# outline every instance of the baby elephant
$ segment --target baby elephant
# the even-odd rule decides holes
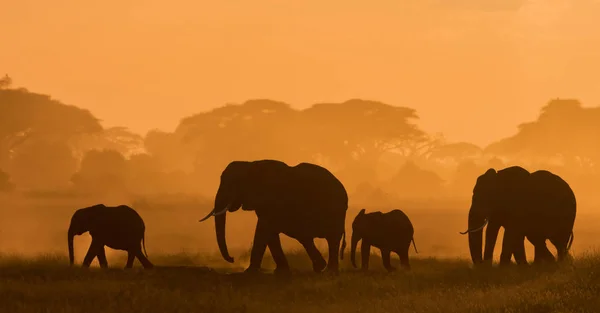
[[[68,239],[69,259],[72,267],[74,261],[73,240],[75,235],[81,235],[89,231],[92,238],[91,244],[83,261],[83,267],[89,267],[94,258],[98,257],[99,264],[103,269],[108,267],[104,246],[107,246],[113,249],[124,250],[128,252],[128,256],[127,263],[125,268],[132,268],[136,256],[145,268],[152,268],[153,264],[148,260],[145,247],[145,225],[141,217],[135,210],[128,206],[124,205],[113,207],[109,207],[101,204],[90,207],[79,209],[73,214],[68,232]],[[144,254],[142,254],[142,243],[144,250]]]
[[[381,251],[381,255],[384,267],[390,272],[396,269],[391,266],[390,259],[391,252],[395,253],[399,256],[402,268],[410,269],[408,254],[411,242],[412,242],[416,253],[418,253],[413,237],[414,231],[412,224],[407,216],[402,211],[397,209],[386,213],[378,212],[380,211],[365,214],[365,209],[362,209],[355,218],[352,225],[353,230],[351,244],[351,262],[356,269],[355,257],[357,242],[362,239],[361,251],[362,265],[361,263],[362,270],[367,270],[368,266],[371,246],[378,247]]]

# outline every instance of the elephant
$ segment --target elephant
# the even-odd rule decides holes
[[[215,216],[215,229],[218,246],[223,258],[230,263],[235,262],[228,252],[225,236],[226,212],[235,212],[241,208],[245,211],[254,211],[257,217],[257,222],[251,252],[250,263],[244,272],[251,273],[260,271],[263,256],[268,246],[276,265],[275,274],[287,274],[292,273],[281,246],[279,235],[284,234],[300,242],[311,259],[314,272],[328,271],[336,273],[339,269],[338,257],[342,258],[345,246],[345,219],[348,206],[348,196],[344,185],[326,168],[310,163],[300,163],[294,166],[290,166],[279,160],[264,159],[251,161],[233,161],[228,164],[220,176],[220,184],[214,200],[214,209],[199,222]],[[325,238],[328,244],[329,254],[327,264],[314,243],[314,238]],[[344,240],[339,252],[340,240]]]
[[[351,254],[351,260],[352,264],[356,269],[355,254],[358,241],[362,240],[361,251],[361,267],[364,271],[368,270],[370,251],[371,246],[377,247],[381,250],[381,254],[384,267],[390,272],[396,269],[391,266],[390,257],[392,252],[396,253],[399,257],[403,268],[410,270],[408,254],[411,242],[412,242],[416,253],[418,253],[413,237],[414,233],[413,225],[406,214],[402,211],[397,209],[384,213],[379,211],[366,214],[364,207],[357,215],[352,223]]]
[[[76,210],[72,216],[68,232],[68,244],[70,265],[73,266],[74,261],[73,240],[75,235],[81,235],[88,231],[92,238],[91,244],[83,261],[83,267],[89,267],[94,258],[97,257],[101,268],[107,268],[108,264],[105,253],[104,246],[107,246],[113,249],[124,250],[128,252],[128,258],[125,268],[132,268],[136,256],[145,269],[153,268],[153,264],[148,260],[145,245],[145,225],[143,220],[139,214],[132,208],[126,205],[112,206],[106,206],[103,204],[96,205]],[[142,255],[142,245],[144,252]]]
[[[521,166],[511,166],[498,171],[491,168],[477,178],[473,191],[471,205],[468,216],[468,230],[460,234],[467,234],[472,262],[476,265],[483,263],[492,264],[493,252],[500,226],[505,230],[499,265],[510,265],[513,254],[518,265],[527,265],[524,242],[525,238],[535,246],[534,263],[557,261],[545,245],[547,239],[557,248],[557,258],[559,262],[566,258],[574,238],[573,229],[576,216],[576,197],[569,184],[557,175],[545,170],[539,170],[531,173]],[[482,244],[483,230],[486,226],[485,247],[482,260]]]

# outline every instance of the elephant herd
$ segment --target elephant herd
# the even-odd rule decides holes
[[[348,206],[348,196],[344,186],[328,169],[305,162],[292,167],[278,160],[260,160],[255,161],[233,161],[222,171],[213,210],[199,222],[214,217],[217,243],[221,254],[227,262],[234,262],[228,251],[226,240],[226,213],[240,210],[255,211],[257,218],[249,265],[245,272],[260,272],[263,255],[268,247],[276,265],[275,274],[290,273],[290,268],[280,242],[280,233],[295,239],[303,246],[311,260],[314,272],[338,272],[346,243],[345,223]],[[500,227],[505,229],[499,265],[509,264],[513,255],[517,264],[527,264],[524,245],[526,237],[535,247],[534,263],[555,260],[546,246],[547,239],[556,247],[558,261],[564,260],[573,241],[573,229],[576,213],[576,202],[574,192],[564,180],[549,171],[541,170],[531,173],[518,165],[497,171],[490,169],[477,178],[468,217],[468,229],[460,234],[467,234],[472,261],[476,265],[483,263],[491,264],[495,244]],[[92,241],[82,265],[87,268],[96,256],[101,267],[108,267],[104,247],[128,251],[127,268],[131,268],[136,256],[145,268],[154,267],[145,254],[144,240],[145,224],[136,211],[125,205],[110,207],[100,205],[79,209],[73,214],[68,232],[69,258],[73,266],[73,237],[89,231]],[[384,267],[389,271],[393,271],[390,261],[391,252],[397,253],[403,268],[410,269],[408,254],[412,242],[416,253],[413,224],[401,210],[367,213],[363,208],[352,222],[351,263],[356,267],[355,256],[357,244],[361,241],[361,268],[367,270],[371,245],[380,249]],[[328,246],[328,261],[324,259],[314,242],[316,238],[326,239]],[[483,230],[486,226],[485,246],[482,257]]]

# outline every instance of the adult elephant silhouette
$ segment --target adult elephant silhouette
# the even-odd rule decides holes
[[[545,244],[547,239],[556,247],[558,260],[562,261],[567,255],[573,240],[573,228],[576,215],[576,201],[574,193],[568,184],[560,177],[546,170],[539,170],[532,173],[519,166],[513,166],[497,171],[489,168],[483,175],[478,177],[473,192],[472,201],[468,219],[468,230],[460,234],[468,234],[470,252],[472,260],[475,265],[482,263],[491,263],[495,244],[500,227],[504,227],[503,245],[500,260],[501,265],[510,264],[513,253],[517,264],[527,264],[525,252],[524,239],[527,238],[535,247],[534,263],[545,261],[554,261],[554,257]],[[486,225],[485,249],[482,257],[482,244],[483,230]]]
[[[276,265],[275,273],[279,274],[291,272],[278,236],[282,233],[297,240],[303,245],[312,261],[314,272],[320,272],[327,267],[327,271],[337,272],[339,267],[338,257],[343,258],[343,251],[345,247],[345,220],[348,203],[348,197],[344,186],[330,171],[318,165],[307,163],[301,163],[293,167],[276,160],[258,160],[256,161],[233,161],[223,171],[220,178],[220,185],[215,198],[214,208],[201,222],[213,216],[215,217],[215,228],[218,246],[224,259],[231,263],[235,262],[228,252],[225,238],[226,212],[234,212],[238,210],[255,211],[258,218],[251,252],[250,265],[244,272],[255,272],[260,270],[263,256],[268,245]],[[314,238],[326,238],[329,250],[329,258],[327,263],[314,244]],[[338,251],[342,237],[343,241],[341,251]]]

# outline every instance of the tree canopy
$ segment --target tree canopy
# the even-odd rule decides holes
[[[88,111],[61,102],[46,95],[30,92],[25,89],[10,89],[12,80],[7,76],[0,80],[0,152],[0,190],[10,190],[15,187],[25,189],[74,188],[80,191],[103,193],[120,190],[140,194],[167,192],[198,192],[209,196],[218,185],[219,175],[228,162],[236,160],[279,159],[291,165],[306,162],[318,163],[331,170],[350,191],[355,191],[365,199],[381,198],[382,203],[404,197],[427,197],[443,194],[455,196],[470,194],[475,179],[489,167],[500,168],[517,164],[534,168],[578,172],[577,176],[570,175],[569,180],[577,180],[579,190],[589,185],[600,161],[600,146],[596,143],[600,134],[600,107],[584,107],[577,99],[553,99],[541,108],[538,119],[518,125],[516,134],[483,148],[468,142],[445,142],[443,137],[426,132],[417,125],[419,118],[415,109],[364,99],[350,99],[346,101],[317,103],[300,110],[284,102],[266,99],[252,99],[239,104],[230,104],[183,118],[173,132],[153,130],[142,136],[124,127],[103,128],[99,120]],[[532,158],[542,162],[532,167],[527,164]]]
[[[600,108],[595,107],[591,108],[582,107],[581,103],[575,99],[554,99],[541,108],[539,117],[535,121],[519,124],[517,134],[492,144],[485,149],[485,153],[507,156],[525,158],[534,156],[540,158],[551,158],[589,160],[597,163],[600,159],[600,146],[596,143],[600,135]]]
[[[56,142],[66,142],[77,135],[86,133],[101,132],[102,128],[98,120],[90,112],[71,105],[66,105],[46,95],[34,93],[21,89],[0,89],[0,136],[0,166],[5,165],[19,146],[28,141],[42,140]]]
[[[316,104],[302,111],[305,133],[303,144],[312,147],[313,153],[318,153],[330,158],[333,163],[346,163],[352,160],[365,159],[375,161],[385,152],[393,150],[406,155],[415,154],[419,145],[425,143],[429,139],[426,133],[413,123],[418,117],[414,109],[394,106],[380,102],[358,99],[352,99],[341,103],[322,103]]]

